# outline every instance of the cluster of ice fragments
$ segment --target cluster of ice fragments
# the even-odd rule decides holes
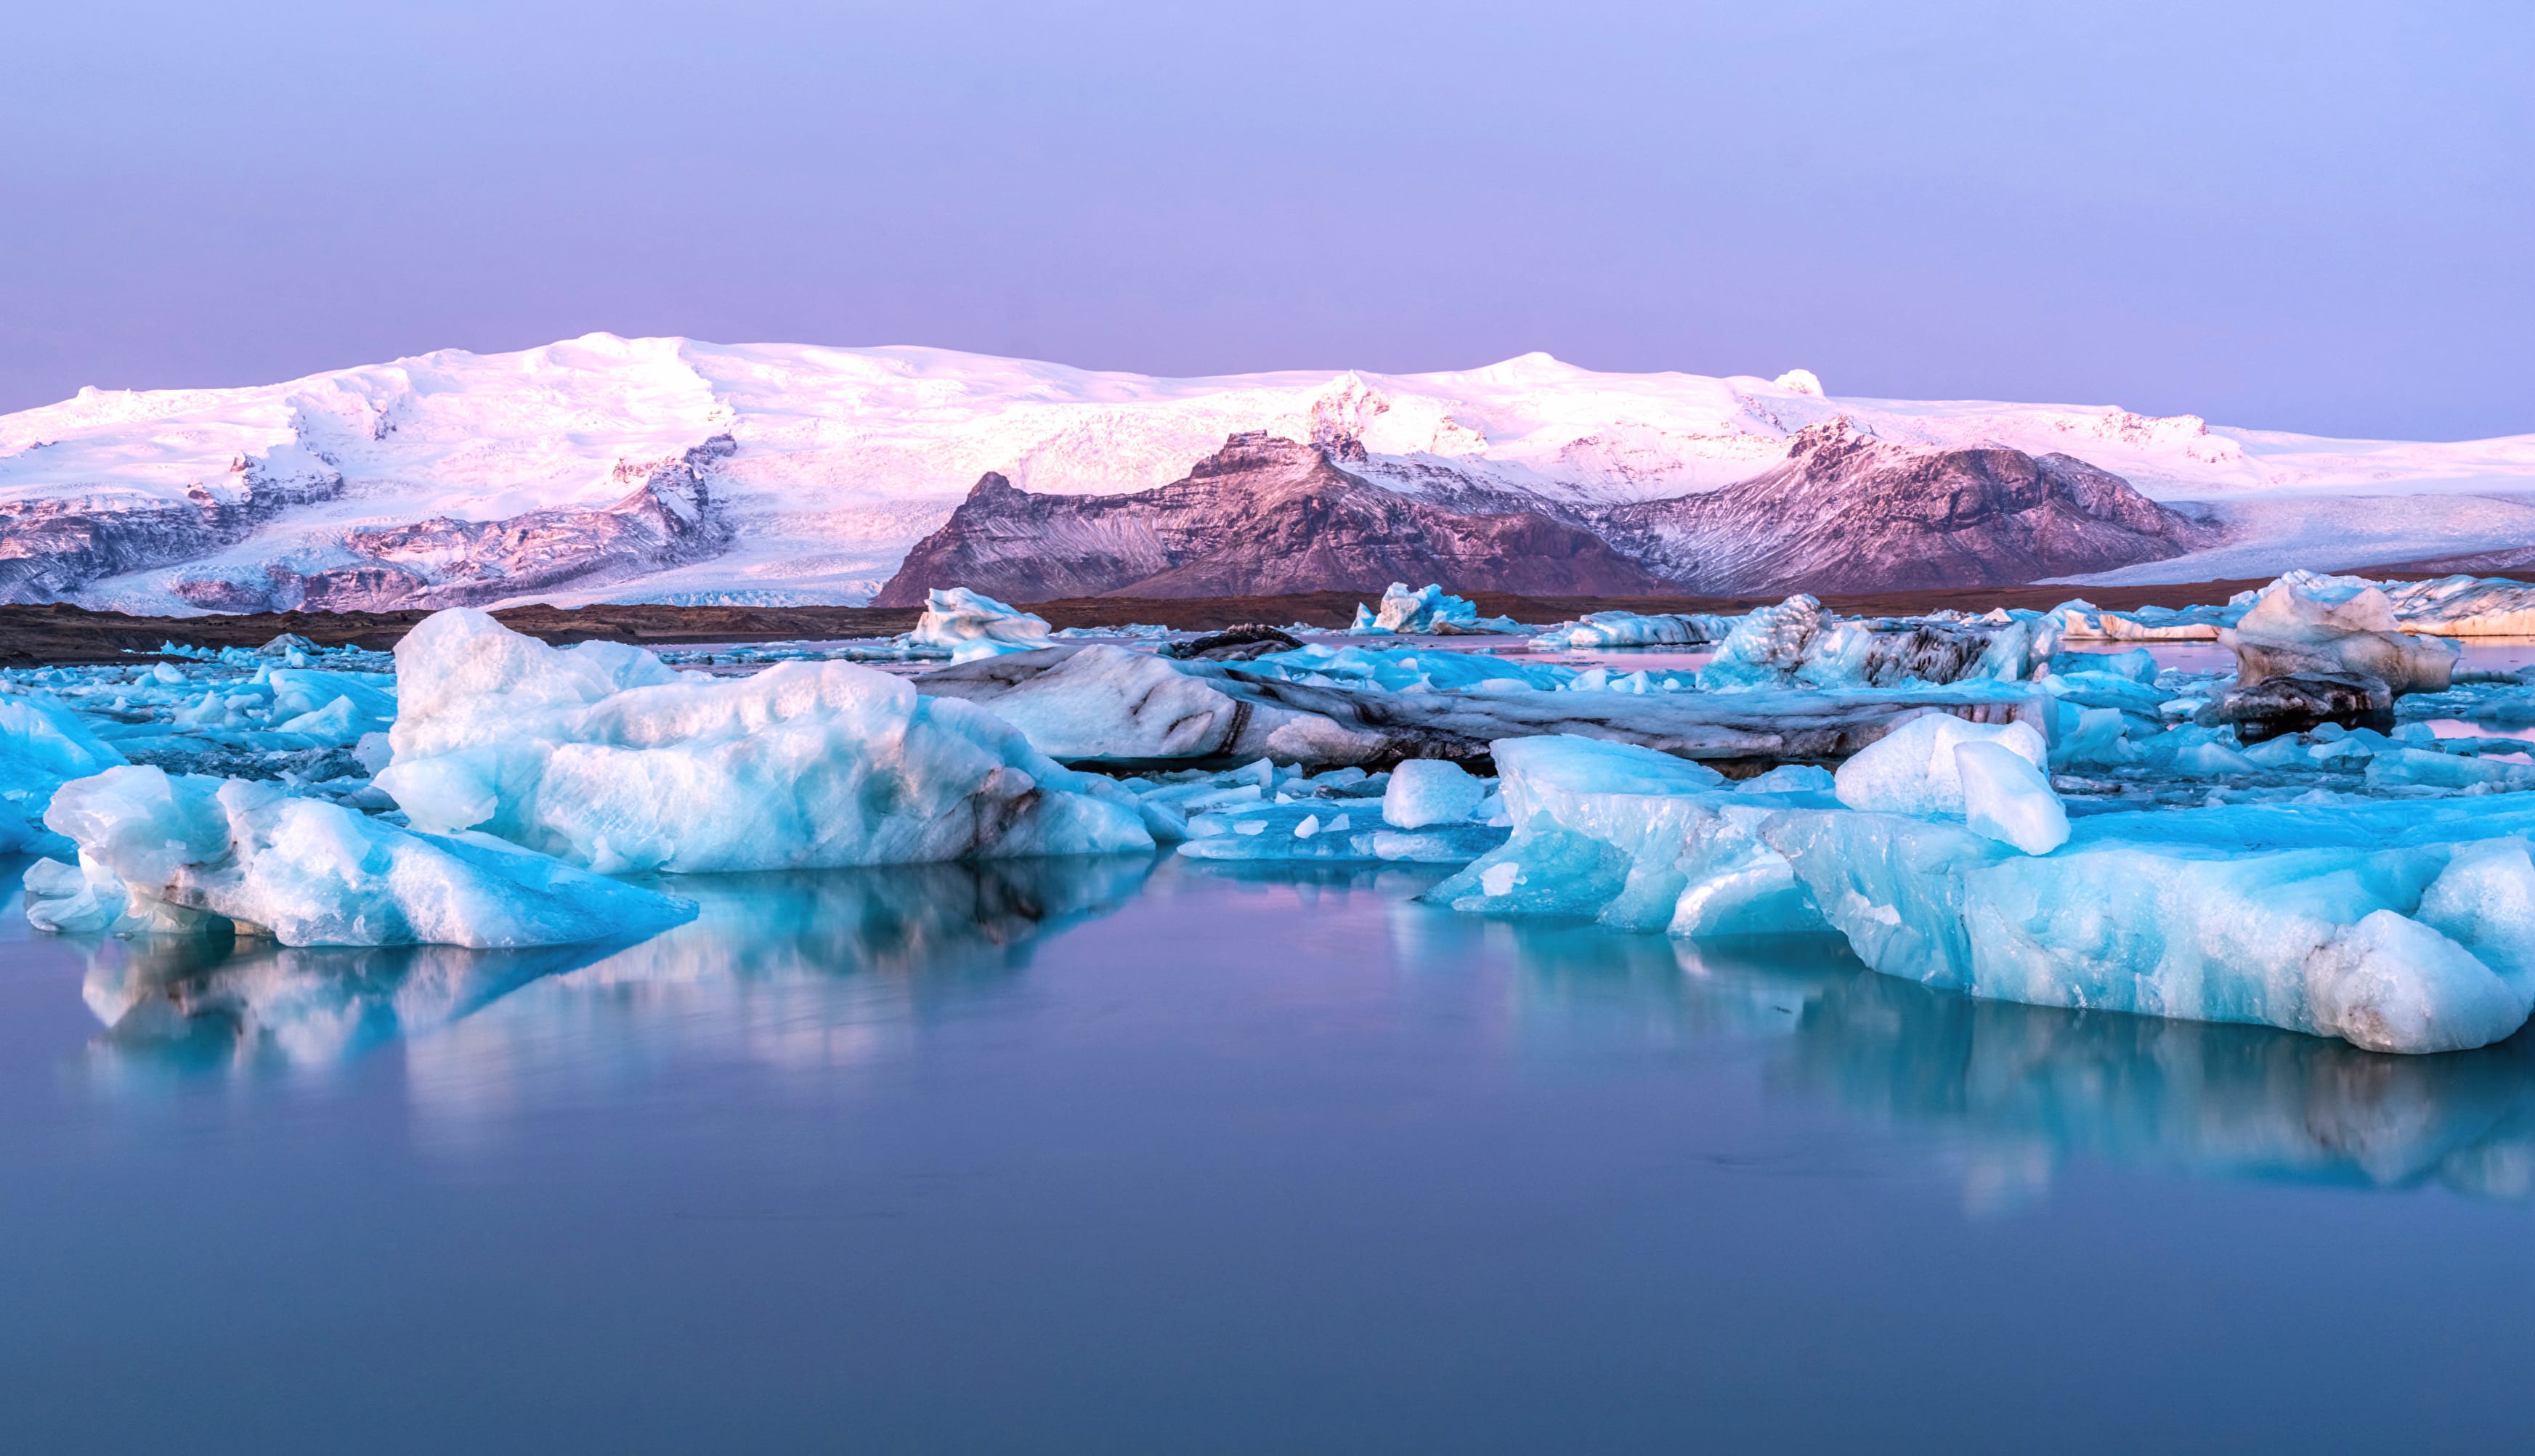
[[[2476,1047],[2511,1033],[2535,1003],[2535,692],[2515,674],[2468,673],[2423,621],[2498,621],[2518,585],[2464,578],[2400,587],[2297,574],[2185,623],[2079,610],[1840,620],[1806,596],[1728,619],[1601,613],[1535,641],[1531,655],[1251,637],[1181,659],[1050,634],[1041,620],[967,591],[939,592],[899,651],[966,659],[910,681],[809,650],[691,673],[619,643],[550,647],[466,609],[434,615],[387,656],[282,638],[260,652],[169,650],[155,662],[0,673],[0,847],[53,856],[28,872],[29,918],[45,929],[135,935],[225,925],[286,944],[533,946],[646,934],[689,914],[684,901],[610,876],[1123,853],[1220,861],[1391,861],[1459,867],[1433,896],[1473,912],[1565,915],[1692,938],[1836,933],[1873,969],[1986,998],[2293,1028],[2389,1052]],[[2070,649],[2132,632],[2204,632],[2235,656],[2235,672],[2179,672],[2147,652]],[[1614,644],[1713,647],[1703,667],[1638,670],[1550,660],[1546,652]],[[1465,602],[1401,586],[1385,597],[1391,635],[1469,621]]]

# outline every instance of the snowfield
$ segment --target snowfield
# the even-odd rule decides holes
[[[1996,446],[2080,456],[2163,503],[2205,502],[2236,533],[2226,546],[2128,572],[2144,580],[2337,568],[2525,541],[2535,515],[2535,435],[2456,444],[2346,441],[2210,426],[2195,416],[2146,417],[2109,406],[1879,400],[1827,395],[1811,376],[1600,375],[1537,353],[1467,371],[1407,375],[1306,371],[1171,380],[924,348],[731,345],[599,334],[511,354],[445,351],[264,387],[144,392],[83,390],[75,398],[0,418],[0,524],[26,539],[1,565],[33,574],[0,594],[167,614],[256,603],[277,577],[386,565],[427,576],[467,560],[534,584],[539,562],[576,553],[606,564],[559,585],[468,600],[625,601],[859,603],[989,470],[1033,493],[1116,494],[1171,483],[1242,430],[1363,450],[1366,476],[1406,493],[1487,490],[1573,506],[1654,500],[1743,481],[1779,461],[1794,432],[1840,417],[1895,445]],[[18,527],[62,518],[150,523],[60,572],[79,553]],[[512,523],[504,532],[394,528],[440,520]]]

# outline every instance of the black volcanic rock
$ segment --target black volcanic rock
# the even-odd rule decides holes
[[[1783,591],[1847,592],[2012,585],[2170,558],[2215,541],[2216,530],[2150,501],[2120,478],[2065,454],[2033,456],[2012,449],[1908,449],[1858,433],[1843,418],[1798,433],[1783,463],[1748,480],[1710,492],[1609,509],[1593,517],[1614,546],[1687,591],[1720,596]]]
[[[1273,594],[1337,589],[1376,592],[1393,581],[1440,582],[1449,590],[1606,596],[1643,595],[1662,590],[1662,583],[1591,531],[1537,511],[1458,512],[1408,498],[1341,468],[1320,448],[1254,431],[1237,435],[1179,481],[1143,492],[1111,496],[1039,495],[1018,490],[999,474],[985,475],[945,525],[912,548],[898,572],[872,601],[881,606],[916,604],[930,588],[963,585],[1011,601],[1097,595],[1169,598]]]

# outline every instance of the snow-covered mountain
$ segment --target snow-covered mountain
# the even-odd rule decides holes
[[[741,345],[597,334],[512,354],[438,353],[254,389],[98,392],[0,418],[0,596],[155,611],[505,600],[862,601],[991,471],[1029,494],[1129,494],[1180,481],[1237,433],[1258,432],[1346,455],[1353,475],[1446,512],[1539,508],[1569,517],[1725,487],[1778,467],[1799,431],[1836,421],[1902,451],[2004,447],[2035,456],[2071,455],[2215,525],[2208,542],[2117,574],[2125,578],[2181,580],[2485,551],[2535,542],[2535,435],[2461,444],[2340,441],[2209,426],[2195,416],[2145,417],[2111,407],[1832,398],[1802,370],[1776,378],[1595,374],[1535,353],[1471,371],[1416,375],[1305,372],[1167,380],[929,349]]]

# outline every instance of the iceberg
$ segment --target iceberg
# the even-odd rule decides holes
[[[0,854],[31,850],[51,853],[63,844],[39,824],[60,784],[126,763],[125,756],[95,736],[71,707],[49,694],[0,695]]]
[[[1487,796],[1488,785],[1453,762],[1435,759],[1409,759],[1393,768],[1382,802],[1381,815],[1384,822],[1397,829],[1418,829],[1437,824],[1467,820]]]
[[[1154,843],[1131,795],[1110,781],[1061,767],[996,715],[967,701],[920,696],[909,682],[843,661],[784,662],[738,681],[678,674],[639,648],[595,641],[561,649],[514,633],[480,611],[454,608],[425,619],[398,646],[402,711],[390,737],[394,758],[376,780],[419,828],[447,833],[473,828],[601,873],[655,870],[681,873],[900,863],[966,858],[1149,850]]]
[[[910,647],[949,650],[957,661],[1048,646],[1050,627],[1044,619],[964,587],[929,590],[926,607],[915,628],[900,639]]]
[[[2514,1033],[2535,1003],[2535,870],[2525,840],[2535,829],[2535,797],[2494,794],[2425,803],[2352,801],[2113,811],[2069,819],[2038,768],[2038,744],[2011,729],[1967,737],[1948,719],[1917,719],[1885,741],[1895,746],[1871,772],[1833,777],[1796,766],[1729,789],[1690,764],[1630,746],[1582,739],[1523,739],[1496,745],[1513,837],[1428,893],[1435,902],[1475,913],[1590,916],[1607,925],[1700,937],[1837,931],[1873,970],[1974,996],[2046,1005],[2277,1026],[2386,1052],[2425,1053],[2484,1046]],[[2436,765],[2474,761],[2409,748]],[[2490,773],[2535,772],[2495,762]]]
[[[1694,646],[1722,641],[1741,619],[1737,616],[1706,614],[1641,614],[1621,610],[1592,613],[1582,618],[1565,622],[1531,637],[1531,648],[1536,651],[1587,650],[1650,646]]]
[[[1965,822],[1974,832],[2010,845],[2028,854],[2047,854],[2067,841],[2071,827],[2065,807],[2033,759],[1998,740],[1958,742],[1952,751],[1963,797]]]
[[[2449,637],[2505,636],[2535,636],[2535,585],[2506,578],[2455,575],[2409,583],[2383,583],[2383,589],[2404,631]]]
[[[593,875],[481,835],[444,836],[410,832],[322,800],[293,797],[275,784],[169,774],[151,766],[122,766],[66,784],[56,793],[45,822],[79,845],[79,867],[45,860],[27,876],[28,920],[44,931],[130,933],[194,930],[216,917],[288,946],[444,944],[485,948],[563,944],[645,936],[692,918],[693,904]]]
[[[2024,723],[1981,724],[1933,713],[1910,719],[1843,762],[1834,775],[1838,801],[1851,809],[1910,814],[1963,815],[1966,801],[1957,753],[1958,745],[1992,742],[2037,767],[2047,762],[2047,746],[2039,733]]]
[[[2385,593],[2365,582],[2344,596],[2284,581],[2266,589],[2232,628],[2221,631],[2218,640],[2237,654],[2239,686],[2252,687],[2273,677],[2318,674],[2351,674],[2382,681],[2396,697],[2413,692],[2446,691],[2459,653],[2450,642],[2404,634]]]
[[[1446,593],[1440,584],[1432,583],[1413,591],[1403,582],[1394,582],[1387,587],[1377,608],[1359,603],[1349,633],[1377,635],[1470,632],[1504,632],[1517,629],[1509,618],[1481,619],[1472,601]]]
[[[1787,863],[1759,833],[1774,815],[1789,807],[1833,805],[1828,772],[1794,764],[1731,787],[1713,769],[1637,746],[1569,736],[1508,740],[1495,745],[1513,835],[1508,842],[1428,892],[1426,899],[1458,910],[1491,914],[1593,917],[1606,926],[1704,938],[1824,929]]]
[[[2050,856],[2027,856],[1957,825],[1888,815],[1790,810],[1769,823],[1762,836],[1786,857],[1826,919],[1874,970],[1971,995],[2037,1004],[2283,1027],[2383,1052],[2430,1053],[2485,1046],[2515,1033],[2535,999],[2535,871],[2522,836],[2535,826],[2535,808],[2484,799],[2465,809],[2373,806],[2246,806],[2105,814],[2074,820],[2068,844]]]
[[[1756,688],[1805,686],[1826,689],[1886,688],[1916,684],[1943,685],[1978,680],[2022,681],[2050,661],[2059,648],[2060,631],[2053,619],[2041,613],[1997,611],[1980,618],[1833,619],[1811,595],[1799,594],[1771,607],[1759,608],[1736,621],[1707,667],[1699,674],[1699,686],[1709,691],[1744,691]]]

